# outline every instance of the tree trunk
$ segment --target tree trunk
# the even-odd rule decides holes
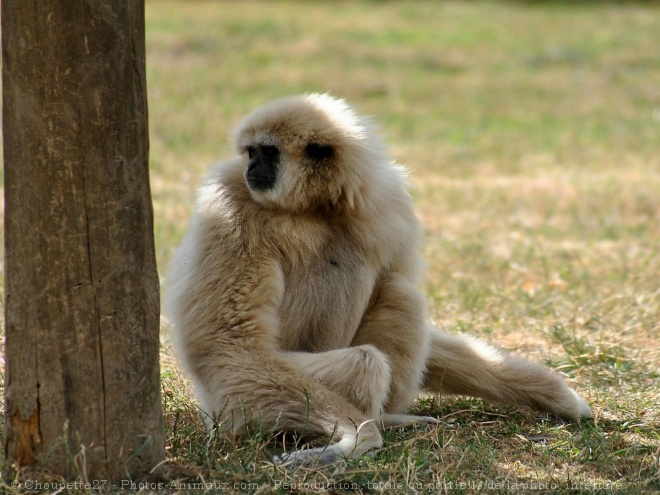
[[[23,466],[43,462],[50,471],[68,477],[101,480],[144,479],[164,457],[164,429],[160,399],[159,366],[159,287],[153,244],[153,217],[148,178],[148,143],[144,32],[144,0],[99,0],[93,2],[2,0],[3,112],[5,179],[5,302],[6,332],[5,448],[7,461]]]

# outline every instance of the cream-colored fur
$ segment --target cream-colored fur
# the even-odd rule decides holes
[[[438,393],[468,394],[506,403],[527,405],[572,418],[591,416],[589,406],[556,374],[542,366],[508,355],[472,338],[445,334],[429,326],[418,287],[422,270],[419,248],[422,232],[407,191],[405,170],[394,164],[368,121],[354,114],[344,102],[322,94],[283,98],[251,113],[239,127],[235,138],[238,156],[219,164],[202,186],[191,227],[173,261],[169,275],[166,302],[176,351],[192,380],[202,409],[229,431],[243,434],[252,421],[274,430],[293,430],[332,437],[328,447],[295,451],[277,459],[286,462],[332,462],[346,456],[359,456],[381,446],[380,424],[435,420],[402,414],[422,390]],[[248,161],[245,150],[258,145],[276,146],[280,152],[276,185],[264,191],[250,189],[244,176]],[[303,151],[310,142],[332,147],[329,158],[313,160]]]

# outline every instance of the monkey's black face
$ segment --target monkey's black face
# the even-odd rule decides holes
[[[276,185],[280,163],[280,151],[277,146],[273,145],[259,144],[255,146],[248,146],[246,149],[249,159],[247,168],[245,172],[245,176],[248,186],[255,191],[267,191],[273,189]]]

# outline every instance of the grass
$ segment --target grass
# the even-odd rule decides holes
[[[246,441],[232,442],[206,432],[186,381],[173,361],[167,338],[163,337],[162,367],[164,406],[168,430],[168,460],[181,475],[197,493],[216,491],[263,493],[326,489],[330,493],[449,493],[598,492],[641,493],[660,490],[660,67],[660,9],[648,3],[474,2],[271,2],[147,1],[148,76],[151,131],[151,172],[158,262],[163,271],[184,233],[200,178],[214,160],[233,152],[227,136],[240,118],[255,106],[282,95],[310,91],[332,91],[378,121],[395,157],[411,169],[417,210],[426,228],[428,276],[424,286],[432,319],[442,329],[479,335],[559,370],[594,407],[594,420],[571,425],[547,416],[463,397],[421,398],[414,409],[443,418],[440,426],[386,431],[385,448],[374,458],[321,469],[286,471],[268,462],[273,454],[292,445],[290,438],[256,433]]]

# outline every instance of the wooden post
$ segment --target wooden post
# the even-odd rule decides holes
[[[66,477],[102,480],[145,479],[164,458],[164,428],[160,399],[159,352],[159,287],[153,244],[153,217],[148,178],[148,143],[144,32],[144,0],[100,0],[92,2],[1,0],[5,206],[6,343],[5,446],[7,461],[23,466],[42,461],[53,472]]]

